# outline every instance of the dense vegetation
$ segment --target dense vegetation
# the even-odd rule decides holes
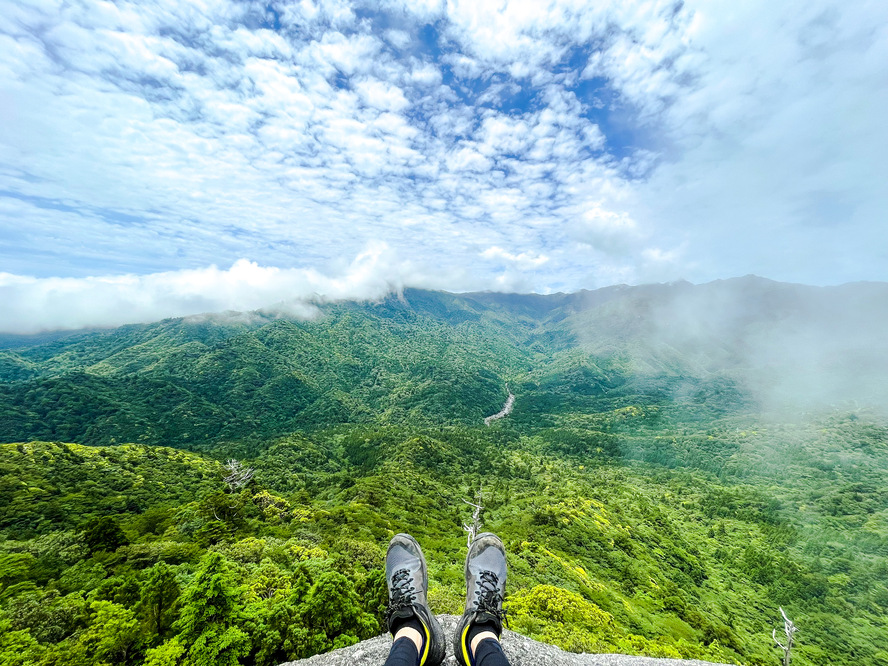
[[[262,315],[239,319],[176,320],[48,340],[17,340],[0,353],[0,449],[0,664],[277,664],[379,634],[384,604],[383,554],[390,535],[407,530],[420,540],[429,560],[434,611],[461,613],[467,500],[482,492],[485,527],[502,535],[509,551],[511,628],[571,650],[693,657],[733,663],[777,664],[781,655],[771,639],[782,606],[800,627],[793,664],[888,664],[888,432],[880,415],[852,403],[814,411],[815,402],[782,411],[764,410],[757,382],[774,374],[776,365],[756,366],[695,330],[653,336],[649,291],[614,290],[577,297],[456,296],[418,292],[377,305],[337,304],[309,323]],[[731,330],[739,347],[774,314],[765,309],[760,317],[744,312],[745,330]],[[243,486],[223,481],[229,457],[256,471]],[[484,428],[482,418],[499,410],[509,389],[518,397],[512,415]],[[869,366],[878,372],[882,349],[873,348]]]

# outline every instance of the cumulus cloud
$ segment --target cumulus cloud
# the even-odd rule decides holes
[[[202,268],[137,275],[132,274],[109,277],[62,278],[36,278],[0,272],[0,299],[4,304],[4,316],[0,330],[15,333],[29,333],[58,328],[107,327],[136,322],[148,322],[168,317],[227,311],[271,310],[308,318],[317,314],[313,304],[339,300],[376,300],[390,293],[399,293],[407,284],[433,288],[460,276],[422,274],[411,261],[400,261],[385,244],[373,243],[339,270],[324,272],[313,269],[283,269],[242,259],[225,269],[214,266]]]
[[[453,282],[440,287],[574,289],[624,281],[690,279],[698,281],[753,272],[781,279],[821,283],[886,277],[884,226],[886,163],[878,150],[888,139],[881,112],[888,104],[888,11],[877,4],[793,0],[776,8],[766,3],[581,1],[480,3],[328,1],[261,5],[223,0],[194,4],[46,0],[30,3],[0,0],[0,268],[13,276],[101,280],[123,291],[128,281],[236,265],[242,257],[283,275],[326,274],[376,241],[415,265],[443,264]]]
[[[519,254],[511,253],[498,246],[492,246],[482,252],[481,256],[487,259],[499,259],[517,264],[522,267],[537,267],[549,261],[549,257],[528,252],[523,252]]]
[[[641,239],[636,222],[626,213],[606,209],[598,205],[594,205],[581,213],[573,229],[575,237],[582,243],[587,244],[604,253],[616,256],[622,256],[630,253]]]
[[[635,215],[667,229],[672,237],[683,239],[705,273],[712,275],[717,266],[728,273],[757,272],[783,279],[817,283],[886,277],[874,266],[885,257],[863,249],[865,245],[882,246],[886,237],[871,211],[888,206],[888,194],[875,184],[888,178],[886,161],[874,159],[873,138],[886,136],[881,110],[888,101],[888,89],[880,84],[864,92],[863,81],[873,82],[888,75],[888,9],[873,6],[794,2],[775,7],[754,1],[743,5],[731,26],[719,18],[721,5],[700,6],[687,37],[695,55],[680,65],[694,75],[694,84],[660,116],[675,155],[652,172],[649,180],[638,187]]]

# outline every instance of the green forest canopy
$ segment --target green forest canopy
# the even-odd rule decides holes
[[[429,561],[434,611],[461,613],[467,500],[483,492],[485,528],[502,535],[510,556],[509,607],[513,629],[570,650],[692,657],[732,663],[775,664],[781,653],[770,638],[782,605],[799,627],[795,664],[888,664],[888,490],[888,434],[883,417],[859,402],[825,402],[812,392],[778,410],[762,401],[762,381],[792,366],[731,356],[774,319],[769,309],[745,314],[729,345],[722,335],[737,313],[715,313],[704,331],[663,333],[649,293],[625,290],[576,298],[406,293],[404,301],[327,306],[322,319],[302,323],[264,314],[232,324],[221,318],[169,321],[6,346],[0,360],[0,470],[0,663],[277,664],[379,634],[386,593],[381,565],[387,540],[406,530],[420,539]],[[884,349],[874,346],[858,380],[865,395],[876,395]],[[225,485],[224,461],[235,457],[256,472],[242,489]],[[839,383],[859,348],[851,343],[823,375]],[[819,330],[813,308],[797,308],[793,325],[781,320],[783,329]],[[501,409],[509,386],[517,398],[513,414],[484,428],[482,418]],[[783,313],[791,295],[770,283],[746,288],[776,290]]]

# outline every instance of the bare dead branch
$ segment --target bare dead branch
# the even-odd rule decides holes
[[[785,650],[786,650],[786,648],[784,644],[782,644],[776,636],[776,629],[772,629],[772,635],[773,639],[778,646]]]
[[[225,465],[225,469],[228,473],[223,480],[228,487],[230,492],[234,492],[241,489],[249,483],[253,476],[254,470],[245,466],[240,462],[234,459],[229,459]]]
[[[786,636],[786,640],[785,644],[780,642],[777,638],[776,633],[776,629],[772,629],[772,637],[775,643],[784,651],[783,666],[789,666],[791,658],[791,651],[794,645],[794,636],[798,629],[789,618],[782,607],[778,607],[784,621],[784,632]]]
[[[475,503],[467,500],[461,500],[474,508],[472,516],[472,520],[471,524],[463,523],[463,528],[467,533],[467,546],[471,546],[472,541],[474,540],[481,529],[482,523],[481,515],[483,511],[483,485],[478,491]]]

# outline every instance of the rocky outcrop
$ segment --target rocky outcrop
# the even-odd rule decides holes
[[[565,652],[553,646],[536,641],[505,629],[502,639],[503,648],[512,666],[713,666],[710,661],[663,659],[611,654],[577,654]],[[383,666],[392,642],[390,636],[384,635],[351,646],[302,660],[284,663],[280,666]],[[456,666],[449,639],[453,634],[459,617],[451,615],[438,615],[448,639],[447,655],[443,666]]]

